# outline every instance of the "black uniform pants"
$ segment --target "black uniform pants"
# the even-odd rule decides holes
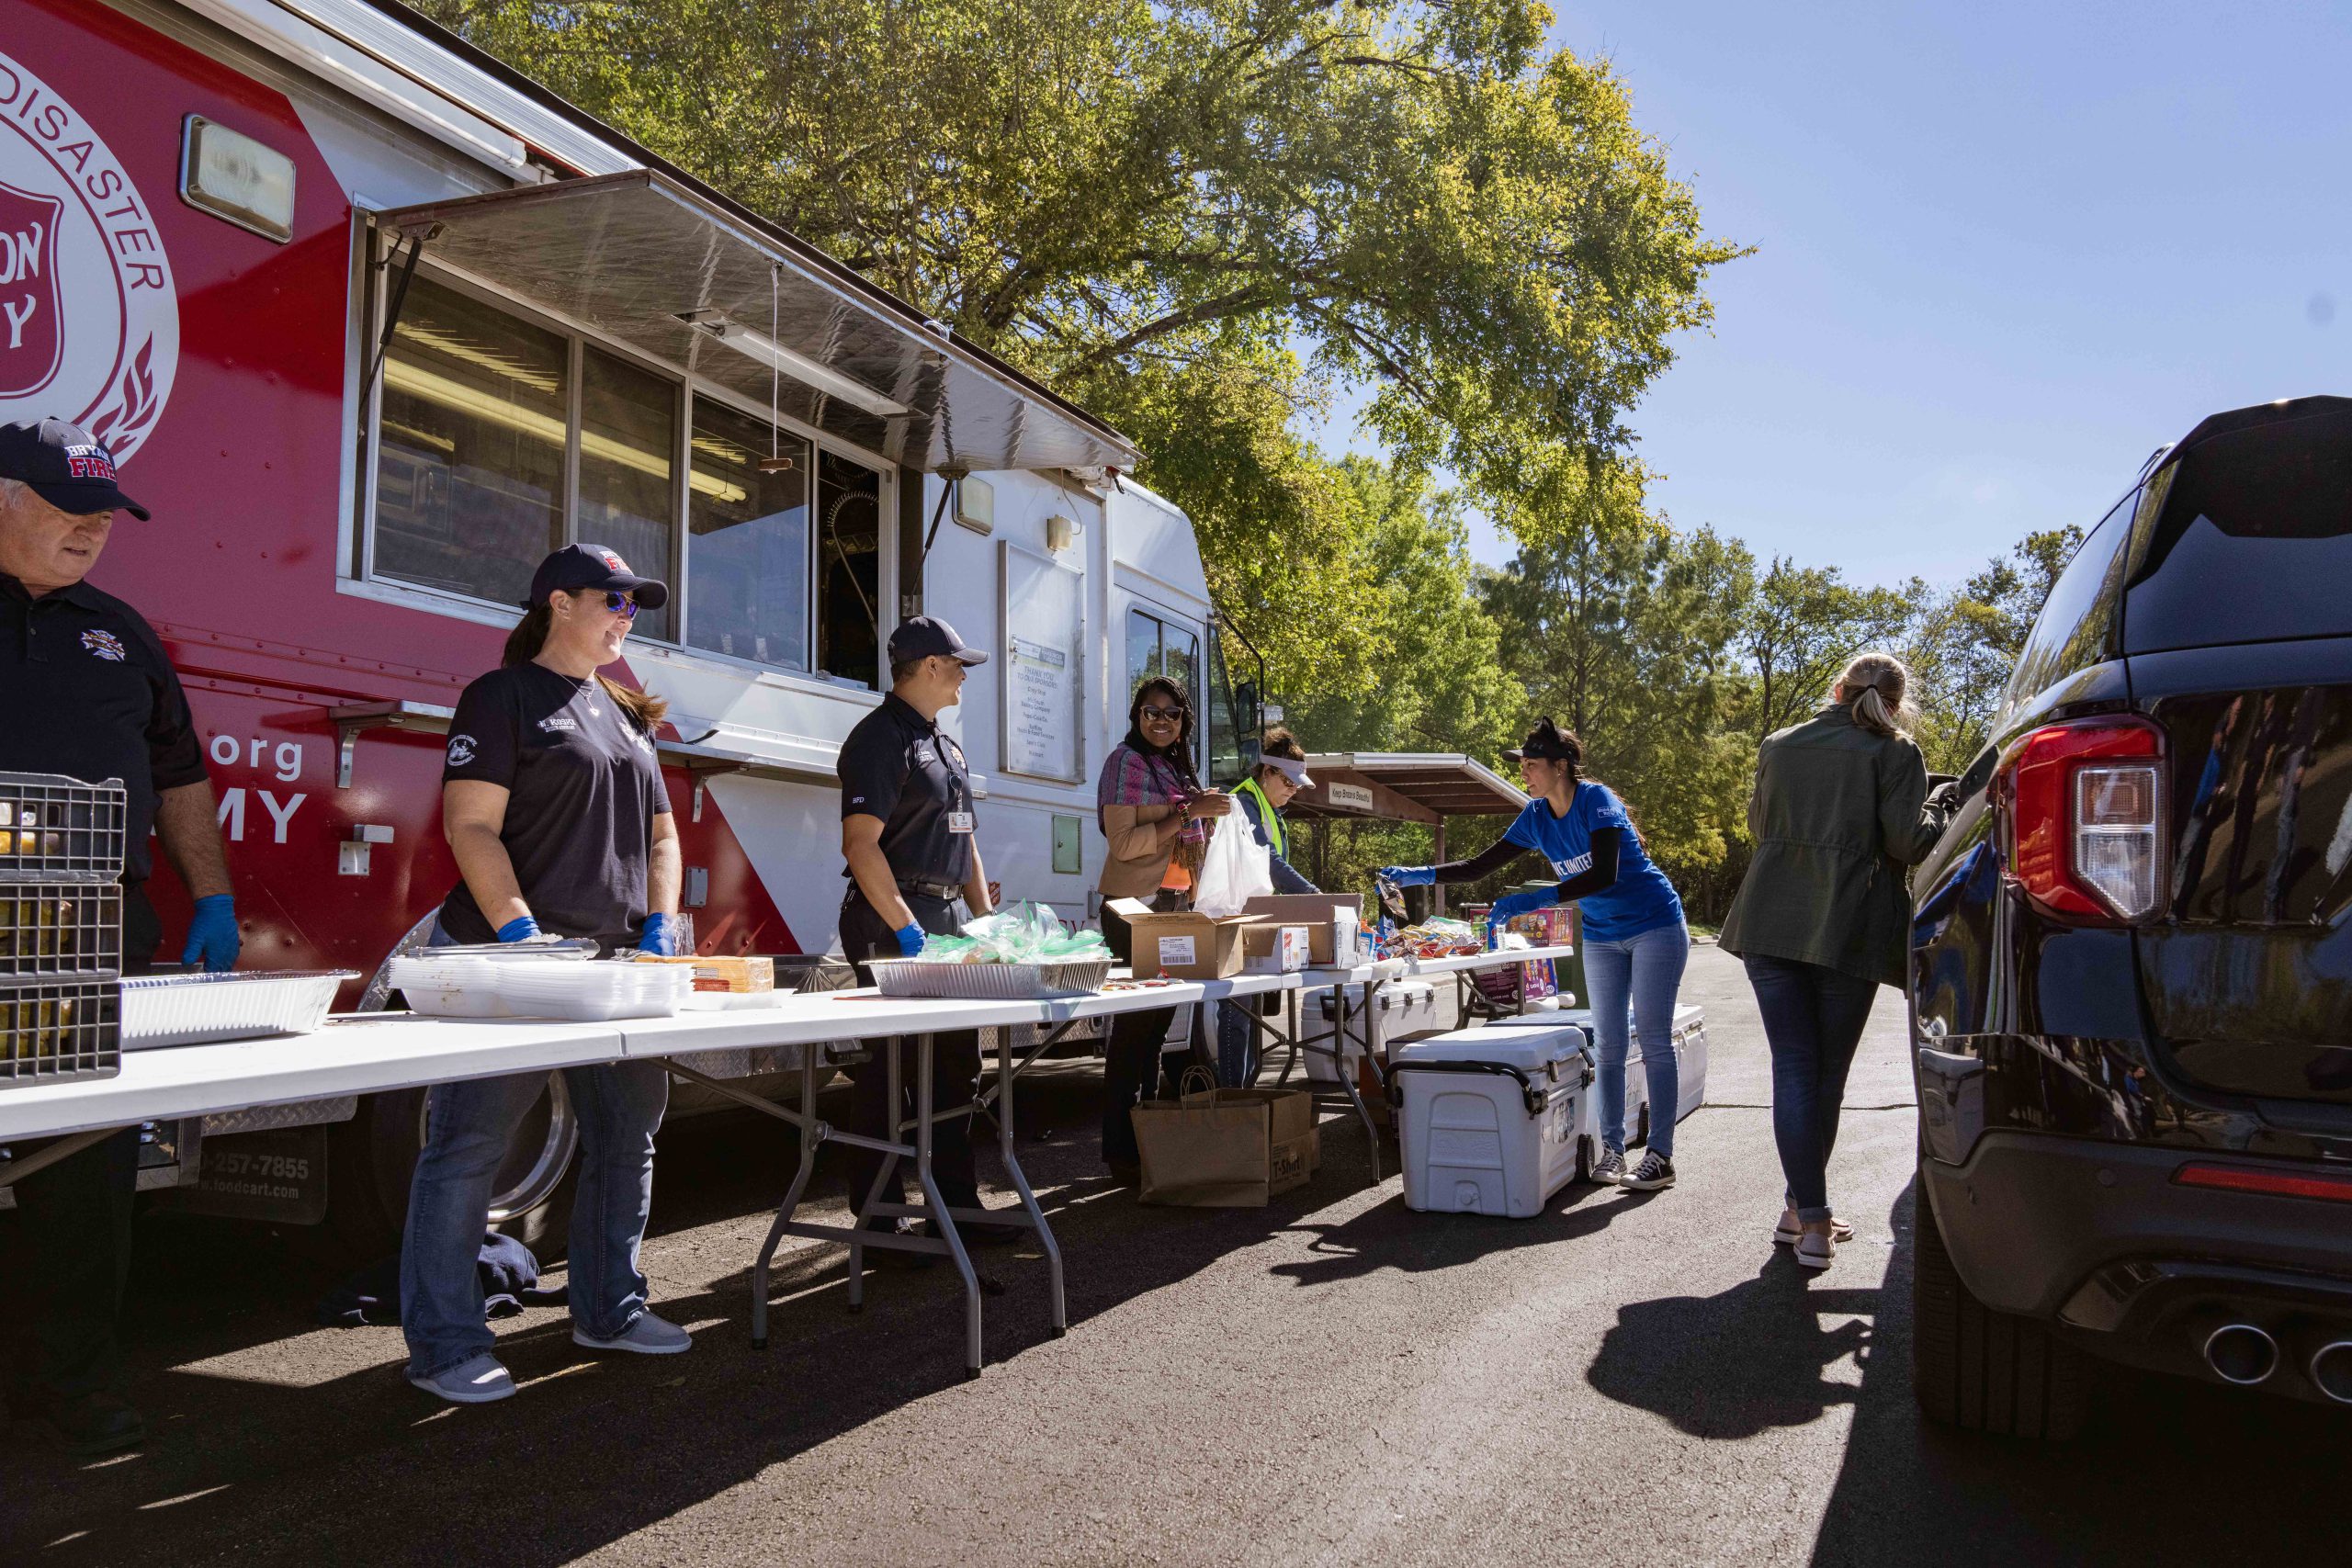
[[[19,1215],[17,1258],[0,1285],[0,1309],[12,1323],[16,1343],[7,1370],[7,1390],[11,1404],[122,1391],[126,1372],[115,1328],[130,1261],[131,1224],[140,1145],[139,1129],[131,1126],[23,1179],[12,1187]],[[145,974],[160,938],[160,923],[141,886],[125,886],[124,973]]]
[[[1106,1163],[1135,1166],[1140,1158],[1130,1111],[1141,1100],[1153,1097],[1162,1077],[1163,1052],[1177,1010],[1170,1008],[1114,1014],[1105,1053],[1105,1095],[1101,1134],[1102,1153]],[[1116,960],[1132,964],[1132,934],[1128,922],[1106,904],[1100,917],[1106,944]],[[1180,1089],[1177,1079],[1189,1057],[1170,1065],[1169,1082]]]
[[[887,1042],[851,1070],[853,1132],[899,1141],[893,1122],[914,1114],[917,1077],[915,1043],[910,1038]],[[943,1199],[951,1208],[980,1206],[969,1115],[933,1124],[932,1168]],[[856,967],[861,984],[873,984],[869,960],[900,956],[895,931],[854,886],[842,908],[839,925],[844,953]],[[979,1068],[978,1031],[956,1031],[933,1035],[933,1110],[969,1104]],[[931,934],[956,934],[956,925],[949,901],[912,893],[901,893],[919,925]],[[887,1156],[852,1145],[849,1149],[852,1206],[863,1202]],[[895,1166],[882,1198],[885,1201],[904,1201],[903,1175],[910,1162],[903,1158]],[[899,1052],[900,1086],[899,1105],[889,1104],[887,1050]],[[877,1219],[871,1228],[888,1229],[893,1222]]]

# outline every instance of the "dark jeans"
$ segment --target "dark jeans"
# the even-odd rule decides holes
[[[866,1061],[852,1066],[852,1130],[865,1135],[899,1140],[892,1122],[914,1114],[917,1080],[916,1048],[913,1039],[899,1039],[874,1049]],[[970,1115],[933,1123],[932,1168],[943,1199],[951,1207],[980,1207]],[[933,1035],[933,1111],[969,1104],[980,1066],[978,1031],[956,1031]],[[869,961],[900,955],[895,931],[854,886],[842,907],[838,925],[845,954],[856,966],[861,984],[873,984]],[[957,927],[950,902],[912,893],[901,893],[919,925],[931,934],[955,934]],[[853,1208],[862,1204],[882,1169],[886,1156],[853,1145],[848,1148]],[[894,1163],[881,1201],[904,1201],[904,1175],[909,1160]],[[899,1053],[899,1104],[890,1106],[887,1049]],[[890,1229],[896,1222],[880,1218],[871,1228]]]
[[[1831,1218],[1825,1172],[1835,1143],[1848,1075],[1879,987],[1875,983],[1819,965],[1777,958],[1749,955],[1744,961],[1758,1004],[1773,1062],[1773,1116],[1775,1138],[1787,1185],[1786,1197],[1804,1223]]]
[[[1131,1116],[1133,1107],[1154,1093],[1162,1077],[1163,1049],[1177,1010],[1170,1008],[1114,1015],[1105,1055],[1105,1092],[1101,1137],[1102,1156],[1107,1163],[1135,1166],[1140,1159]],[[1132,963],[1131,931],[1127,921],[1106,906],[1101,915],[1105,942],[1117,961]]]
[[[97,1392],[120,1393],[126,1372],[115,1329],[130,1259],[131,1224],[140,1144],[139,1130],[132,1126],[18,1181],[12,1190],[19,1210],[20,1266],[1,1293],[20,1331],[6,1381],[11,1395],[79,1396]],[[141,886],[128,885],[124,896],[124,973],[148,973],[161,935],[159,921]]]

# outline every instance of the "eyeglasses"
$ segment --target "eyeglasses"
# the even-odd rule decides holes
[[[1183,716],[1183,711],[1181,707],[1147,705],[1139,708],[1139,716],[1146,719],[1178,721]]]
[[[604,596],[605,608],[608,612],[620,615],[632,621],[637,617],[639,607],[628,592],[620,591],[606,591]]]

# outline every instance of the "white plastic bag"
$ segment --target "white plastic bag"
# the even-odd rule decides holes
[[[1206,848],[1193,901],[1194,910],[1214,919],[1240,915],[1248,899],[1273,893],[1270,848],[1259,842],[1238,800],[1224,819],[1211,821],[1213,831]]]

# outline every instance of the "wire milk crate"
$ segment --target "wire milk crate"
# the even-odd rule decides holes
[[[119,779],[93,784],[57,774],[0,773],[0,882],[64,881],[114,883],[119,879],[125,860],[128,816],[127,795]]]
[[[0,1089],[45,1082],[113,1077],[119,1069],[119,982],[110,977],[48,978],[0,982]]]
[[[121,967],[123,894],[118,883],[18,883],[0,881],[0,979],[61,975],[95,976],[118,974]]]

